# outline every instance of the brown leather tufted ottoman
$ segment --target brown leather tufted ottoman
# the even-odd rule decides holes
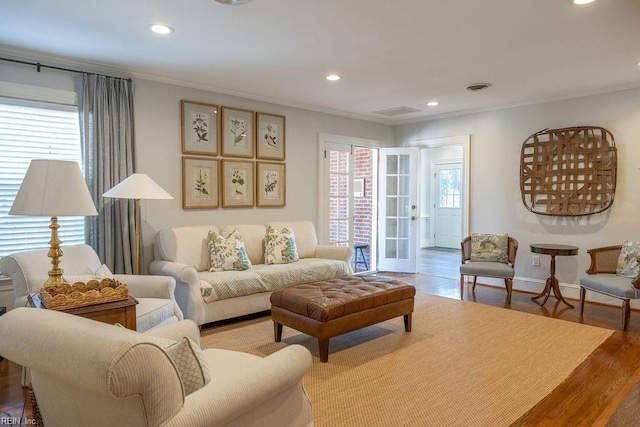
[[[346,276],[341,278],[301,285],[273,292],[270,299],[272,305],[271,313],[274,324],[275,342],[281,342],[283,324],[318,339],[321,362],[328,362],[329,339],[336,336],[384,321],[399,316],[404,316],[405,332],[411,332],[411,318],[414,306],[415,287],[402,281],[389,278],[364,276]]]

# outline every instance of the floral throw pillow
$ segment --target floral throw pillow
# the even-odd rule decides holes
[[[470,261],[475,262],[495,262],[508,263],[508,234],[500,234],[496,235],[492,234],[481,234],[471,233],[471,250]]]
[[[214,231],[209,231],[207,244],[210,255],[210,272],[237,270],[246,270],[252,267],[246,251],[242,237],[239,231],[236,228],[227,238]]]
[[[618,260],[616,272],[617,275],[624,277],[634,278],[638,276],[640,269],[638,262],[638,256],[640,256],[640,242],[625,240],[622,247]]]
[[[286,227],[279,231],[269,226],[267,229],[267,233],[265,241],[265,264],[284,264],[297,261],[299,257],[296,247],[294,233],[292,227]]]

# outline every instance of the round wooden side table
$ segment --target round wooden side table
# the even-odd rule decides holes
[[[543,305],[547,302],[552,289],[556,299],[560,300],[571,308],[575,308],[561,294],[558,281],[555,275],[556,266],[555,259],[556,256],[574,256],[578,254],[579,247],[569,245],[536,243],[530,245],[531,252],[551,256],[550,277],[547,278],[544,290],[538,295],[532,298],[532,300],[538,303],[537,299],[538,299],[544,296],[544,300],[538,304]]]

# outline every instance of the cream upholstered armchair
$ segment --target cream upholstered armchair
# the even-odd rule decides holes
[[[583,315],[586,294],[586,290],[599,293],[622,300],[622,330],[627,330],[630,317],[630,299],[640,299],[640,275],[637,271],[638,261],[637,254],[629,250],[630,257],[636,259],[627,259],[628,264],[635,264],[635,268],[623,268],[618,260],[623,249],[623,245],[615,245],[590,249],[586,251],[591,256],[591,263],[587,271],[588,276],[580,278],[580,315]]]
[[[155,329],[144,334],[61,312],[20,307],[0,317],[0,355],[30,369],[34,394],[45,426],[226,426],[248,427],[253,426],[312,426],[311,404],[303,388],[302,379],[311,366],[312,360],[310,352],[302,346],[292,345],[264,358],[234,351],[215,349],[199,349],[199,330],[196,324],[187,320]],[[184,375],[184,352],[173,358],[156,337],[163,337],[167,342],[187,341],[189,348],[197,357],[199,370],[191,369]],[[206,368],[210,381],[194,389],[186,389],[191,377],[200,376]]]
[[[464,292],[465,276],[473,276],[473,285],[472,290],[475,290],[477,278],[477,276],[504,279],[505,284],[507,291],[507,304],[511,303],[513,280],[515,269],[515,263],[518,246],[518,241],[512,237],[504,235],[473,234],[463,239],[461,243],[461,257],[462,264],[460,267],[460,298],[463,299]],[[501,239],[503,243],[497,243],[505,247],[496,247],[496,243]]]
[[[142,332],[163,325],[173,323],[183,319],[183,315],[175,300],[174,294],[175,282],[174,278],[163,276],[133,275],[126,275],[114,274],[114,278],[126,284],[132,296],[138,300],[136,307],[136,319],[137,331]],[[27,305],[27,298],[30,293],[38,292],[48,277],[48,271],[51,267],[50,260],[47,255],[48,250],[36,250],[12,254],[0,259],[0,273],[11,278],[15,296],[15,307],[23,307]],[[60,265],[64,272],[63,277],[80,279],[84,281],[93,276],[100,276],[99,270],[104,271],[106,275],[111,275],[107,268],[103,265],[95,251],[90,246],[83,244],[66,246],[62,248],[64,253]]]

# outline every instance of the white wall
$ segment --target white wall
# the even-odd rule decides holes
[[[152,258],[152,244],[155,233],[160,229],[173,226],[204,224],[224,225],[253,223],[258,224],[273,220],[288,219],[317,221],[317,141],[319,132],[365,139],[384,141],[388,145],[393,145],[393,128],[387,125],[257,101],[191,88],[143,80],[135,79],[135,117],[138,171],[147,174],[176,198],[168,201],[142,201],[143,219],[144,263],[148,264]],[[274,208],[183,210],[181,202],[181,120],[180,102],[183,99],[277,114],[286,116],[286,165],[287,171],[286,208]],[[76,74],[45,69],[38,74],[34,67],[0,62],[0,81],[40,86],[73,91]],[[75,68],[83,69],[83,64],[78,64]]]
[[[622,243],[624,239],[640,240],[640,193],[638,186],[640,175],[640,88],[604,94],[423,122],[396,127],[396,140],[400,146],[408,145],[410,141],[467,134],[471,134],[470,163],[470,232],[483,232],[490,233],[507,232],[519,241],[515,287],[540,291],[549,272],[549,257],[541,256],[541,267],[531,267],[530,243],[543,243],[573,244],[581,248],[578,257],[557,257],[557,277],[566,289],[565,296],[578,297],[577,285],[590,264],[586,249]],[[520,151],[523,142],[532,134],[543,129],[586,125],[603,126],[613,133],[618,151],[618,172],[616,194],[612,208],[601,214],[574,218],[551,217],[533,214],[526,209],[521,200],[519,184]]]

